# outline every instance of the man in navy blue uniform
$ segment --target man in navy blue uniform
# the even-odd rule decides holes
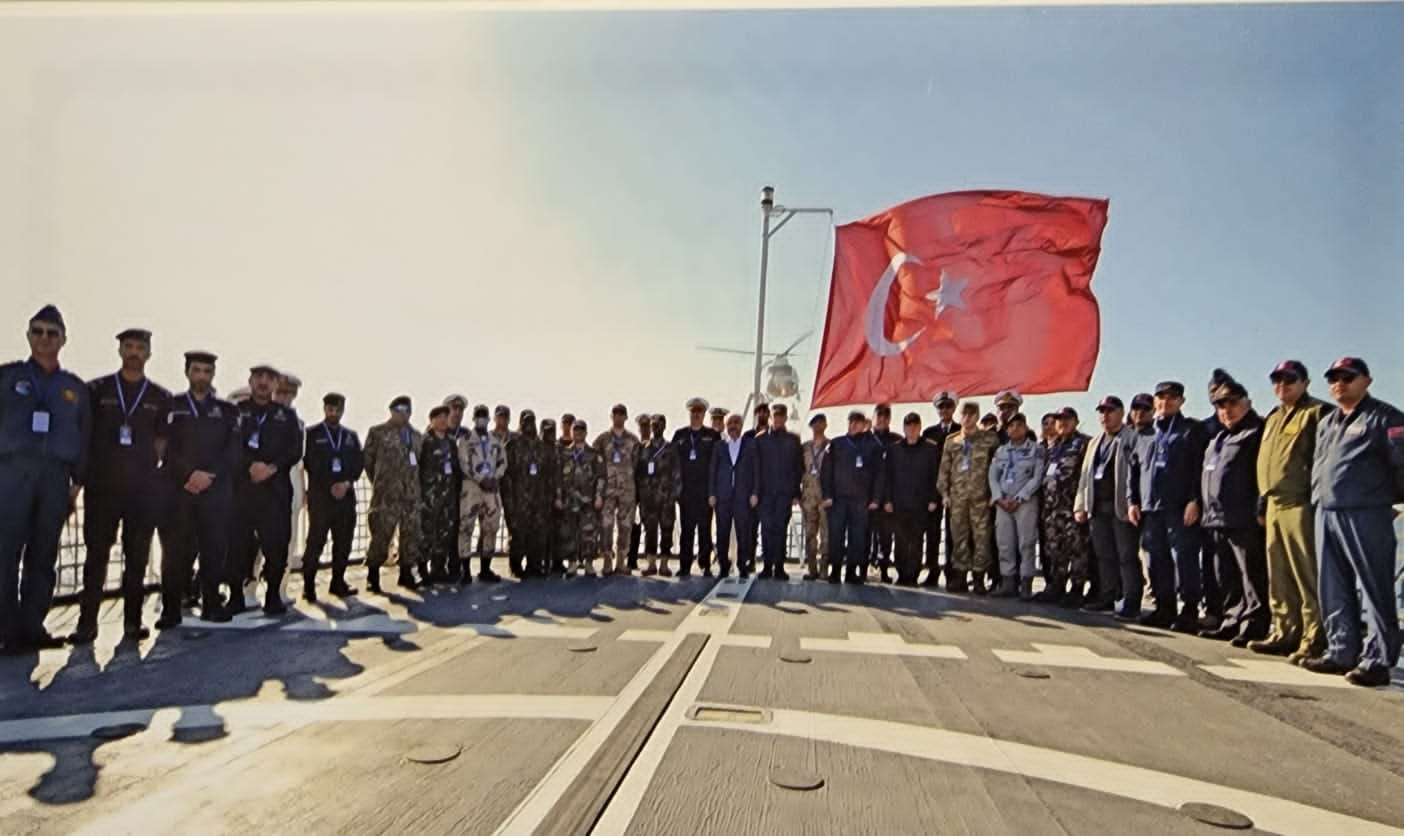
[[[286,569],[291,522],[292,492],[289,470],[302,459],[304,437],[295,411],[272,400],[274,386],[281,375],[272,366],[260,365],[250,369],[250,400],[240,405],[240,428],[243,450],[243,467],[238,479],[236,498],[238,526],[235,539],[237,551],[232,557],[231,583],[241,584],[252,577],[254,559],[261,548],[265,558],[263,576],[266,586],[264,613],[275,616],[287,611],[279,589]],[[235,612],[243,611],[244,602],[237,593],[232,604]]]
[[[804,469],[804,454],[799,436],[787,430],[788,409],[785,404],[776,404],[771,411],[771,426],[768,432],[756,439],[759,483],[757,491],[758,507],[762,528],[764,565],[760,577],[787,581],[790,577],[784,570],[786,542],[793,506],[800,496]]]
[[[1132,455],[1128,516],[1133,524],[1142,525],[1142,544],[1149,557],[1149,573],[1156,609],[1142,616],[1141,624],[1195,634],[1199,629],[1198,612],[1201,599],[1200,556],[1201,471],[1207,439],[1202,423],[1181,413],[1185,387],[1177,381],[1159,382],[1154,395],[1156,415],[1153,434],[1139,437]],[[1182,606],[1176,613],[1177,588]]]
[[[1344,674],[1350,683],[1362,686],[1389,686],[1391,668],[1397,663],[1400,650],[1398,614],[1391,590],[1397,544],[1393,526],[1393,504],[1404,499],[1404,412],[1368,394],[1371,379],[1368,365],[1361,358],[1345,357],[1334,362],[1325,376],[1338,409],[1320,418],[1312,476],[1312,499],[1317,507],[1316,539],[1320,571],[1320,598],[1328,647],[1322,656],[1302,661],[1303,668],[1323,674]],[[1356,585],[1364,592],[1363,617],[1368,629],[1362,637],[1362,602]]]
[[[717,550],[719,573],[723,578],[729,575],[731,564],[729,553],[731,530],[735,528],[737,543],[736,567],[741,578],[748,578],[754,569],[756,547],[752,519],[758,504],[758,462],[755,450],[756,434],[742,434],[742,416],[736,412],[726,417],[726,433],[715,443],[710,471],[709,506],[715,510],[717,523]]]
[[[695,559],[699,567],[709,576],[713,544],[712,532],[713,510],[709,507],[710,477],[709,471],[713,458],[714,448],[719,442],[720,436],[713,428],[702,425],[709,405],[704,399],[693,397],[686,402],[690,423],[675,432],[672,442],[679,455],[681,471],[681,489],[678,501],[680,530],[679,541],[679,578],[689,578]],[[565,426],[563,417],[562,432]]]
[[[57,307],[47,305],[33,316],[27,327],[31,358],[0,367],[0,651],[9,656],[64,646],[64,639],[50,635],[43,626],[53,598],[61,530],[85,481],[91,429],[91,409],[84,381],[59,367],[59,354],[66,342],[66,325]]]
[[[821,485],[830,528],[829,583],[840,583],[841,575],[849,583],[860,585],[865,582],[870,544],[869,536],[869,513],[879,507],[883,456],[883,451],[871,433],[865,432],[866,418],[862,412],[855,410],[848,415],[849,432],[833,441],[821,469]]]
[[[93,421],[84,507],[84,539],[87,551],[84,567],[79,621],[69,640],[74,645],[90,644],[97,638],[99,613],[110,557],[120,522],[124,562],[121,581],[125,639],[142,640],[150,635],[142,620],[145,580],[152,540],[163,495],[157,463],[163,457],[171,393],[148,379],[144,371],[151,354],[151,332],[141,329],[128,329],[117,335],[121,370],[88,382]]]
[[[340,424],[346,401],[340,393],[327,393],[323,399],[324,421],[306,429],[304,468],[308,484],[309,531],[301,568],[305,600],[315,601],[316,575],[329,534],[332,540],[332,578],[329,591],[335,597],[348,597],[358,592],[345,581],[356,521],[356,500],[355,485],[362,475],[364,467],[363,449],[358,434]],[[450,477],[454,476],[457,457],[450,458]],[[444,406],[445,415],[451,410]]]
[[[162,614],[155,626],[167,630],[182,623],[181,604],[188,590],[197,552],[200,565],[199,580],[202,620],[214,622],[230,621],[219,588],[229,578],[228,559],[231,520],[235,510],[235,484],[242,461],[238,408],[212,394],[217,357],[207,351],[191,351],[184,353],[188,391],[170,397],[164,459],[161,469],[167,498],[163,522],[161,577]],[[234,600],[243,601],[242,579],[229,583]]]

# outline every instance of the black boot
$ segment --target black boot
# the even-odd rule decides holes
[[[413,568],[406,566],[402,566],[399,571],[398,579],[397,581],[398,585],[406,589],[415,590],[419,588],[419,583],[415,578]]]
[[[70,644],[77,646],[92,644],[98,635],[98,628],[97,624],[98,616],[97,608],[85,604],[82,608],[76,629],[68,638]]]
[[[384,594],[380,584],[379,567],[369,567],[367,571],[367,588],[370,593],[377,594]]]
[[[287,607],[283,601],[280,588],[282,579],[281,573],[266,573],[266,589],[263,612],[268,615],[280,615],[287,612]]]
[[[981,571],[975,571],[973,574],[973,580],[970,591],[977,596],[983,596],[987,595],[988,591],[986,584],[986,573]]]
[[[1018,582],[1018,596],[1020,600],[1025,602],[1032,601],[1034,597],[1032,586],[1033,582],[1033,578],[1021,578]]]
[[[162,613],[156,624],[157,628],[163,630],[171,629],[182,624],[182,615],[181,608],[182,600],[180,595],[169,595],[163,596],[162,605]]]
[[[478,577],[480,581],[491,583],[499,582],[501,579],[491,568],[491,554],[485,551],[480,557],[480,571]]]
[[[1043,590],[1033,597],[1033,602],[1040,603],[1057,604],[1064,598],[1066,590],[1066,581],[1052,581],[1050,580]]]
[[[355,588],[348,585],[343,574],[339,573],[335,573],[329,588],[330,593],[335,596],[343,598],[355,595],[359,591]]]
[[[303,600],[309,603],[316,603],[317,599],[315,575],[308,573],[303,573],[302,577],[303,581],[303,591],[302,596]]]

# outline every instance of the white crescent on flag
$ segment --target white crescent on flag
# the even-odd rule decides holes
[[[904,352],[925,329],[920,329],[899,343],[893,343],[887,339],[884,326],[885,312],[891,288],[896,278],[899,269],[906,263],[920,264],[921,260],[902,251],[893,256],[874,289],[868,301],[865,312],[864,321],[866,340],[871,350],[880,357],[893,356]]]

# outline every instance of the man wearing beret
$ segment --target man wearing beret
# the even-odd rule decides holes
[[[367,586],[372,593],[383,594],[378,573],[388,560],[389,546],[397,531],[399,535],[399,584],[412,590],[419,585],[414,573],[420,562],[419,510],[420,496],[418,469],[422,436],[409,425],[412,409],[411,398],[401,395],[390,402],[390,419],[369,429],[365,445],[365,470],[373,486],[368,517],[370,540],[366,550]]]
[[[1151,435],[1139,435],[1132,459],[1132,473],[1128,485],[1128,519],[1142,527],[1142,546],[1148,554],[1150,580],[1156,609],[1142,616],[1141,624],[1189,633],[1199,632],[1198,613],[1201,597],[1200,541],[1201,473],[1208,438],[1201,422],[1182,414],[1184,385],[1176,381],[1164,381],[1156,386],[1154,396],[1156,416]],[[1181,605],[1177,612],[1175,601],[1178,588]]]
[[[316,601],[316,576],[329,533],[332,540],[332,578],[329,590],[333,596],[346,597],[357,593],[345,579],[356,523],[356,499],[355,486],[364,471],[364,452],[358,435],[341,424],[345,403],[344,395],[330,392],[323,397],[324,422],[306,428],[304,469],[307,479],[309,530],[301,570],[303,580],[304,600]]]
[[[513,503],[515,495],[510,483],[511,475],[509,471],[504,471],[499,488],[498,493],[502,508],[500,528],[505,528],[507,536],[507,553],[510,557],[513,552],[510,539],[514,536],[515,507]],[[506,405],[498,404],[493,411],[493,428],[491,433],[501,446],[505,457],[511,441],[517,437],[517,433],[510,428],[511,409]],[[496,552],[496,534],[491,548]]]
[[[713,449],[720,439],[719,432],[702,424],[709,404],[701,398],[695,397],[688,400],[689,426],[680,428],[673,436],[672,442],[679,455],[681,474],[681,488],[678,501],[680,526],[678,578],[690,578],[695,556],[698,566],[709,574],[713,547],[712,526],[713,512],[708,502],[710,489],[710,468],[713,457]]]
[[[598,514],[602,508],[606,481],[604,464],[595,449],[586,443],[588,428],[584,420],[576,420],[571,428],[571,444],[560,454],[557,487],[556,507],[562,511],[560,534],[560,552],[566,577],[574,576],[582,563],[586,576],[595,577],[593,562],[597,552]]]
[[[648,563],[642,574],[647,576],[671,577],[672,572],[668,564],[671,549],[672,531],[675,521],[675,508],[681,489],[681,462],[676,448],[665,437],[665,419],[660,413],[650,417],[650,434],[641,454],[637,479],[640,507],[643,551],[648,557]],[[661,569],[658,563],[661,557]]]
[[[86,549],[78,626],[68,640],[75,645],[89,644],[97,638],[98,620],[111,552],[121,523],[123,556],[122,587],[125,639],[142,640],[150,635],[142,620],[145,583],[151,543],[160,512],[161,498],[158,464],[164,453],[171,393],[148,379],[144,370],[150,357],[151,332],[133,328],[117,334],[121,370],[88,382],[89,396],[94,415],[84,507],[84,541]]]
[[[64,639],[50,635],[44,626],[56,583],[56,564],[61,531],[87,475],[92,419],[88,390],[81,379],[59,367],[59,354],[66,342],[66,327],[60,312],[50,304],[39,311],[28,321],[29,360],[0,365],[0,498],[0,596],[0,653],[15,655],[64,646]]]
[[[642,524],[640,516],[637,514],[631,525],[628,555],[628,566],[631,571],[637,570],[641,544]],[[636,423],[641,446],[645,451],[649,447],[652,436],[652,423],[651,416],[645,412],[640,412],[636,417]],[[642,504],[642,474],[636,470],[635,476],[636,488],[636,493],[639,497],[640,512]],[[643,469],[644,465],[643,456],[641,456],[636,468]]]
[[[444,399],[443,404],[449,408],[447,437],[456,447],[468,435],[469,430],[464,424],[468,402],[465,396],[460,394],[452,394]],[[455,513],[452,529],[453,542],[455,543],[455,553],[449,563],[447,581],[451,583],[460,583],[464,578],[467,556],[457,552],[460,521]],[[455,456],[454,471],[454,496],[461,495],[463,474]]]
[[[243,604],[242,579],[234,581],[229,570],[229,555],[235,512],[235,483],[239,478],[243,460],[239,410],[233,403],[216,398],[213,387],[217,358],[213,353],[197,350],[184,353],[188,390],[170,398],[164,460],[160,470],[168,496],[162,526],[161,590],[162,613],[155,626],[165,631],[182,623],[182,603],[190,589],[197,552],[199,556],[199,593],[203,621],[226,622],[231,620],[219,587],[229,581],[232,598]]]
[[[1404,412],[1368,394],[1372,378],[1367,363],[1359,357],[1343,357],[1331,365],[1325,376],[1337,409],[1320,419],[1312,477],[1312,497],[1317,506],[1316,536],[1320,570],[1320,594],[1327,644],[1324,654],[1301,663],[1306,669],[1323,674],[1344,674],[1348,682],[1364,687],[1388,686],[1400,652],[1398,614],[1392,591],[1397,545],[1393,524],[1393,505],[1404,499]],[[1362,632],[1362,619],[1369,629]]]
[[[243,454],[243,471],[236,483],[236,524],[234,564],[230,583],[242,585],[253,578],[255,556],[261,551],[265,558],[262,576],[266,586],[263,609],[266,614],[277,615],[287,611],[281,593],[281,584],[286,570],[292,508],[291,470],[302,458],[304,438],[300,420],[294,411],[273,400],[275,386],[280,376],[271,366],[261,365],[250,369],[250,400],[239,406]],[[244,597],[236,592],[232,608],[236,614],[245,607]]]
[[[1295,360],[1286,360],[1275,367],[1269,376],[1279,403],[1266,418],[1257,466],[1259,498],[1258,515],[1265,528],[1268,575],[1268,592],[1273,624],[1269,638],[1248,645],[1254,652],[1287,657],[1294,664],[1319,655],[1325,649],[1318,592],[1318,570],[1315,537],[1315,512],[1311,498],[1311,471],[1320,419],[1331,408],[1307,393],[1308,375],[1305,365]]]

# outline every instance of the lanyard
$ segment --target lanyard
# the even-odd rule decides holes
[[[1104,434],[1101,442],[1094,453],[1094,468],[1100,470],[1110,456],[1115,440],[1112,436]]]
[[[695,455],[697,448],[697,435],[696,431],[690,431],[689,435],[690,439],[691,450],[695,457]]]
[[[1155,444],[1157,448],[1157,452],[1162,456],[1168,456],[1168,451],[1169,441],[1177,425],[1179,416],[1178,414],[1172,417],[1167,427],[1163,430],[1157,427],[1155,435]]]
[[[1216,459],[1219,455],[1229,437],[1230,431],[1224,428],[1216,438],[1214,448]]]
[[[185,396],[193,417],[197,419],[202,418],[203,416],[197,406],[196,402],[189,391],[186,391]]]
[[[140,388],[130,410],[127,407],[121,379],[118,374],[114,374],[113,379],[123,417],[123,423],[128,424],[128,420],[140,405],[149,385],[149,379],[144,377]]]
[[[650,456],[650,460],[656,460],[666,449],[667,445],[665,444],[659,444],[657,450]]]
[[[256,433],[261,430],[262,427],[267,419],[269,413],[266,411],[261,415],[259,416],[256,422],[257,426]]]
[[[37,364],[31,363],[28,369],[28,374],[36,395],[37,405],[41,410],[46,406],[49,392],[53,382],[57,377],[61,369],[57,369],[53,374],[48,377],[44,385],[40,384],[39,376],[35,375],[35,368]]]
[[[485,437],[480,440],[481,454],[484,466],[490,466],[490,462],[488,460],[489,444],[490,444],[489,438]]]
[[[406,449],[412,451],[413,444],[412,443],[412,435],[409,429],[401,429],[400,434],[402,442]]]
[[[580,458],[584,451],[584,447],[573,449],[572,455],[573,461],[579,464]]]
[[[338,425],[338,434],[334,442],[326,423],[323,423],[323,427],[324,433],[329,443],[332,447],[333,452],[340,452],[344,439],[344,428]]]

